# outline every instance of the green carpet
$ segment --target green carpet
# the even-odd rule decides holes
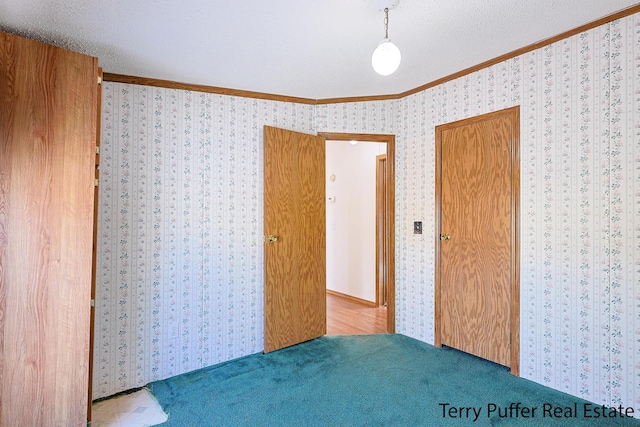
[[[466,426],[505,425],[540,426],[554,425],[561,426],[640,426],[640,420],[620,417],[619,412],[604,410],[604,415],[619,415],[615,418],[603,418],[602,407],[511,375],[506,368],[453,349],[440,349],[403,335],[367,335],[363,336],[325,337],[268,354],[255,354],[150,384],[149,388],[169,416],[166,426]],[[634,408],[636,415],[640,408]]]

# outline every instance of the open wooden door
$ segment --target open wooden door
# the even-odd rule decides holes
[[[0,33],[0,426],[86,426],[88,397],[87,393],[88,375],[93,218],[98,62],[95,58],[5,33]]]
[[[325,163],[325,138],[266,126],[264,130],[264,202],[265,266],[264,312],[265,320],[265,353],[319,337],[326,334],[326,260]]]

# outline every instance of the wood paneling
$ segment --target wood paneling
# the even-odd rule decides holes
[[[386,239],[388,243],[387,249],[388,253],[386,269],[387,273],[387,332],[391,333],[395,333],[395,135],[386,134],[335,133],[328,132],[320,132],[317,134],[328,140],[347,141],[355,140],[359,141],[382,142],[387,143],[387,159],[386,163],[387,185],[387,200],[388,226],[386,230]]]
[[[264,126],[264,196],[265,268],[265,353],[321,336],[326,333],[326,263],[325,162],[325,138]],[[277,241],[269,242],[268,235],[277,236]]]
[[[519,328],[518,312],[517,241],[518,178],[517,151],[518,107],[438,127],[436,131],[437,195],[437,219],[436,312],[437,316],[436,345],[445,344],[507,366],[518,368],[514,359],[519,353],[512,348],[513,338]],[[450,235],[450,240],[439,240],[440,235]]]
[[[97,59],[0,32],[0,426],[78,426],[86,424],[88,371],[90,294],[92,257],[93,183],[97,109],[96,92],[98,70]]]

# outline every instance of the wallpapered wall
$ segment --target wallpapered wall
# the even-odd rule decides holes
[[[166,377],[262,350],[262,205],[260,135],[263,124],[267,123],[307,132],[313,130],[313,110],[309,107],[139,86],[105,83],[103,90],[101,181],[100,187],[94,385],[96,397],[108,395]]]
[[[521,375],[545,385],[598,402],[636,407],[636,416],[640,410],[640,15],[634,15],[403,99],[398,107],[400,118],[397,165],[399,189],[397,197],[397,331],[433,343],[433,274],[434,254],[432,233],[426,243],[409,234],[410,221],[423,217],[425,230],[433,230],[434,190],[434,126],[520,104],[521,227],[520,246],[521,306]]]
[[[94,385],[96,399],[155,380],[262,350],[263,331],[262,172],[261,136],[264,123],[311,134],[319,131],[396,134],[396,332],[433,343],[434,184],[434,126],[516,105],[521,107],[521,263],[521,376],[599,403],[640,407],[640,15],[633,15],[400,100],[312,106],[113,83],[104,84]],[[412,235],[412,221],[424,221],[424,235]]]
[[[103,88],[102,139],[94,363],[94,398],[106,396],[160,379],[263,350],[263,186],[262,132],[265,124],[308,133],[316,133],[314,106],[259,100],[107,82]],[[370,103],[358,109],[338,107],[332,113],[331,122],[354,130],[391,133],[393,105]],[[370,122],[382,123],[374,128],[357,124]]]

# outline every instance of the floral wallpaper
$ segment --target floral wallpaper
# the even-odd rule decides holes
[[[396,215],[396,294],[397,332],[433,343],[434,246],[434,189],[435,126],[516,105],[520,105],[520,199],[521,375],[544,385],[600,403],[640,409],[640,18],[636,14],[528,53],[405,98],[399,101]],[[422,239],[410,234],[410,223],[421,218],[426,235]]]
[[[310,106],[105,82],[103,90],[102,141],[94,362],[94,398],[106,396],[160,379],[263,350],[263,265],[262,175],[261,137],[264,124],[305,132],[313,132],[314,109]]]
[[[319,105],[303,105],[106,82],[103,91],[101,185],[100,189],[94,395],[96,399],[177,374],[263,350],[262,127],[266,124],[303,132],[395,133],[396,139],[396,332],[433,343],[435,126],[516,105],[520,105],[520,190],[521,376],[545,385],[600,403],[640,408],[640,93],[640,15],[635,14],[399,100]],[[411,224],[422,219],[424,235],[413,235]]]

